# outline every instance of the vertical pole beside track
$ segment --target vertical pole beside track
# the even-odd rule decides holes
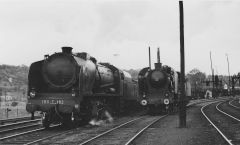
[[[228,90],[231,90],[229,89],[231,84],[231,83],[230,79],[231,80],[230,76],[229,63],[228,54],[226,54],[228,66],[228,73],[229,81],[228,86]]]
[[[151,54],[150,45],[149,47],[149,67],[151,71]]]
[[[185,88],[185,64],[184,47],[184,24],[183,19],[184,21],[183,12],[183,1],[179,1],[180,20],[180,50],[181,70],[180,83],[181,91],[179,103],[179,127],[181,128],[185,128],[186,126],[186,105]]]
[[[7,101],[6,96],[6,89],[4,93],[5,93],[4,96],[5,94],[5,115],[7,119],[8,117],[7,107],[6,103],[7,105],[6,101],[6,99]]]
[[[212,66],[212,62],[211,51],[210,52],[210,60],[211,64],[212,78],[212,87],[213,85],[212,92],[212,97],[215,98],[215,92],[214,94],[215,89],[213,88],[215,88],[214,81],[214,70]]]

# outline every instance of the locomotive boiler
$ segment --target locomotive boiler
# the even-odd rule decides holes
[[[136,82],[132,80],[131,76],[127,73],[108,63],[97,63],[96,59],[85,52],[79,53],[73,53],[71,47],[63,47],[61,52],[50,55],[45,55],[43,60],[32,63],[29,70],[28,80],[28,102],[26,108],[26,110],[34,115],[34,112],[39,111],[42,113],[42,124],[47,128],[52,122],[60,122],[64,124],[68,124],[85,121],[89,121],[94,116],[98,116],[101,114],[101,110],[108,109],[114,114],[122,113],[126,108],[126,104],[130,104],[138,101],[138,87]]]
[[[172,111],[176,108],[178,99],[178,73],[174,71],[171,67],[167,66],[162,66],[162,63],[160,63],[160,59],[159,48],[158,50],[157,56],[158,60],[156,64],[155,62],[155,68],[153,69],[150,67],[143,68],[139,73],[138,75],[139,95],[141,99],[140,103],[144,106],[147,106],[149,113],[156,113]],[[149,49],[149,55],[150,53],[150,47]],[[150,59],[150,54],[149,56],[149,61]]]

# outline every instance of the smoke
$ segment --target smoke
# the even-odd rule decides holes
[[[93,118],[89,123],[90,125],[95,126],[100,126],[104,125],[108,123],[112,123],[114,119],[113,118],[111,114],[107,111],[104,111],[103,116],[100,118],[106,118],[104,119],[99,119]]]

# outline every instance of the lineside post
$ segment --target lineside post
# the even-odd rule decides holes
[[[212,76],[212,97],[215,98],[215,85],[214,82],[215,84],[214,77],[214,70],[212,66],[212,62],[211,51],[210,52],[210,60],[211,64]]]
[[[186,126],[186,105],[185,88],[185,66],[184,49],[184,24],[183,19],[184,21],[183,12],[183,1],[179,1],[180,19],[180,58],[181,68],[180,83],[180,87],[181,91],[179,103],[179,127],[181,128],[185,128]]]
[[[151,54],[150,45],[149,48],[149,68],[151,71]]]

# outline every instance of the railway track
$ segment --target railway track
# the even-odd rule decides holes
[[[195,106],[194,105],[203,103],[208,102],[212,102],[212,100],[208,99],[199,99],[195,100],[191,100],[186,106],[187,107]]]
[[[5,136],[9,134],[11,134],[15,132],[18,132],[24,129],[36,127],[39,127],[40,125],[41,119],[37,119],[33,120],[28,120],[19,122],[6,124],[4,125],[0,125],[0,133],[1,137]]]
[[[237,100],[233,100],[231,101],[229,101],[229,105],[235,108],[240,109],[240,107],[237,106],[233,104],[234,103],[232,102]]]
[[[9,124],[10,123],[14,123],[18,122],[23,121],[31,120],[31,117],[29,116],[23,116],[25,117],[21,117],[6,119],[0,119],[0,125]],[[39,116],[35,116],[35,119],[39,119],[41,117]]]
[[[238,116],[236,115],[240,112],[236,112],[236,108],[235,110],[232,109],[234,108],[229,106],[231,101],[221,101],[219,102],[215,102],[209,103],[202,107],[201,110],[201,111],[204,116],[218,132],[224,139],[229,145],[238,144],[240,144],[240,132],[238,131],[240,119],[239,120],[240,116],[238,115]]]
[[[24,117],[22,118],[10,119],[10,122],[15,122],[13,123],[7,123],[3,125],[0,125],[0,144],[12,144],[10,145],[19,144],[23,144],[25,145],[37,143],[46,139],[65,133],[69,130],[63,127],[59,127],[60,125],[61,124],[53,125],[49,128],[51,129],[46,130],[46,129],[42,127],[41,123],[41,119],[30,120],[26,120],[31,118],[27,117]],[[7,122],[7,120],[4,121]],[[20,121],[23,120],[25,121]]]
[[[67,133],[68,132],[72,129],[67,129],[61,126],[59,125],[61,124],[56,124],[58,125],[52,125],[47,131],[45,128],[41,127],[35,128],[37,129],[32,129],[28,131],[26,131],[12,135],[10,135],[3,137],[0,138],[0,143],[1,145],[8,144],[14,145],[17,144],[19,145],[20,144],[28,145],[37,143],[52,137]]]
[[[106,144],[110,143],[117,144],[127,144],[125,145],[131,144],[145,131],[152,125],[159,120],[163,118],[168,115],[164,115],[166,116],[146,116],[131,120],[115,127],[110,129],[109,130],[99,134],[94,133],[94,131],[89,132],[90,134],[88,138],[82,139],[78,141],[78,144]],[[1,138],[0,139],[0,144],[27,144],[25,145],[31,144],[42,143],[44,144],[46,139],[47,140],[51,142],[51,141],[47,139],[64,134],[66,134],[70,131],[60,127],[53,126],[48,130],[43,129],[45,128],[40,127],[39,123],[35,128],[27,127],[20,130],[22,131],[17,133],[15,132],[14,134],[10,135],[5,132],[3,132],[4,136],[2,138],[1,131],[0,134]],[[83,134],[85,133],[81,131]],[[31,123],[34,124],[34,122]],[[9,129],[11,128],[6,128]],[[13,131],[8,131],[11,132]]]
[[[109,144],[107,143],[114,144],[130,144],[135,141],[136,137],[137,138],[156,122],[165,116],[143,116],[145,117],[140,117],[129,120],[122,122],[122,121],[114,125],[109,124],[109,126],[105,124],[102,125],[102,127],[87,127],[79,128],[72,132],[67,134],[62,135],[59,137],[55,137],[52,139],[45,140],[39,143],[42,144]],[[207,101],[209,100],[204,100]],[[66,139],[69,138],[71,139]]]
[[[146,116],[131,120],[116,127],[97,135],[91,138],[80,143],[80,145],[93,144],[123,144],[127,145],[132,143],[136,138],[148,128],[156,122],[163,118],[167,116],[168,115],[163,115],[165,116]]]

